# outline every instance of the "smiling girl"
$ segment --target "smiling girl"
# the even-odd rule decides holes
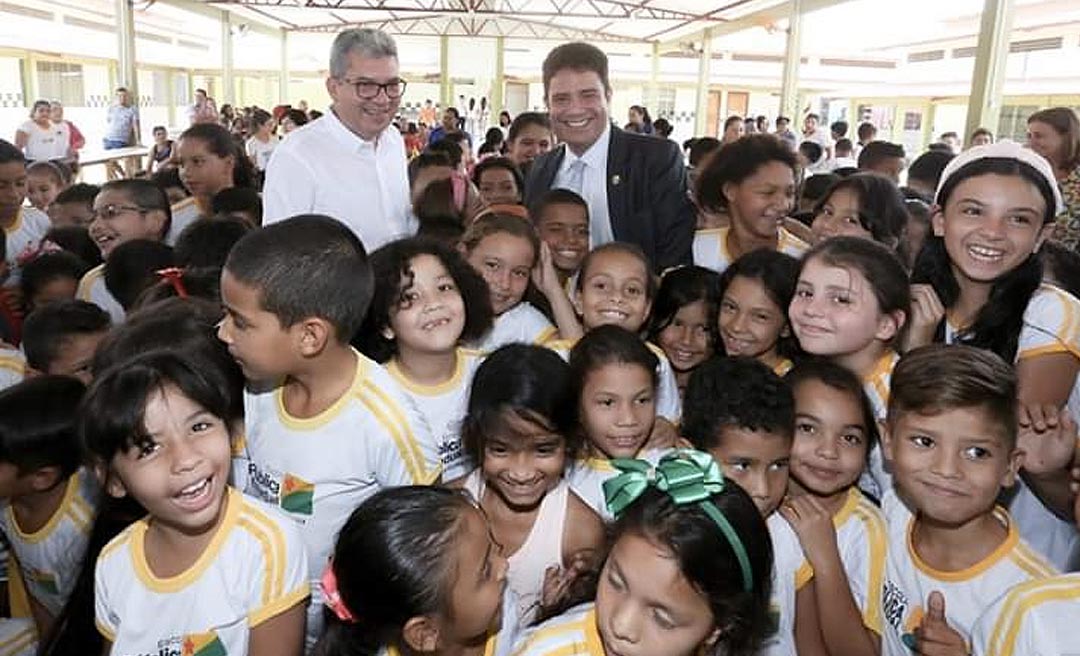
[[[694,237],[693,254],[695,264],[722,272],[739,257],[758,248],[767,248],[799,257],[808,249],[808,245],[783,227],[782,223],[794,206],[796,183],[796,157],[785,144],[771,135],[757,134],[744,137],[722,148],[707,161],[697,178],[697,205],[705,211],[728,214],[731,226],[698,231]]]

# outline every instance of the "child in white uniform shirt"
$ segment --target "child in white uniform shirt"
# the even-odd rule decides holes
[[[0,393],[0,465],[13,471],[10,476],[6,475],[0,500],[0,527],[11,547],[8,570],[13,590],[25,591],[26,595],[12,595],[12,617],[33,618],[40,636],[47,633],[75,587],[101,489],[92,472],[81,470],[82,459],[77,430],[78,410],[85,388],[81,382],[65,376],[37,376]],[[7,653],[4,646],[0,646],[0,653]]]
[[[766,522],[772,539],[774,556],[770,614],[771,630],[760,653],[770,656],[825,653],[818,624],[813,573],[792,527],[776,510],[787,492],[794,423],[794,403],[791,391],[769,367],[760,361],[747,358],[715,358],[700,365],[686,389],[682,433],[698,449],[710,453],[723,470],[724,476],[738,483],[751,497]]]
[[[303,649],[305,606],[309,593],[306,556],[298,530],[279,510],[244,496],[228,485],[231,433],[237,425],[235,396],[238,392],[220,367],[203,366],[183,355],[159,351],[137,357],[99,377],[89,391],[83,413],[82,432],[88,448],[107,474],[106,489],[112,496],[133,496],[150,514],[116,536],[98,555],[95,582],[96,624],[107,642],[107,654],[157,653],[164,648],[181,652],[299,656]]]
[[[334,617],[316,651],[325,656],[341,656],[364,653],[392,656],[415,653],[442,654],[481,653],[485,656],[508,656],[518,629],[512,595],[507,589],[508,563],[494,539],[484,516],[463,492],[435,487],[409,486],[380,491],[359,506],[344,525],[336,543],[335,554],[321,581]]]
[[[1055,569],[1021,540],[1013,520],[996,503],[1001,488],[1014,484],[1022,455],[1017,449],[1016,377],[1011,367],[988,351],[965,346],[932,345],[910,352],[901,359],[893,375],[884,450],[891,464],[896,491],[886,493],[883,502],[890,542],[882,600],[884,619],[881,652],[887,656],[900,656],[935,648],[967,649],[977,616],[1003,592],[1014,585],[1055,575]]]
[[[106,183],[94,200],[93,218],[89,226],[90,237],[94,240],[106,260],[119,245],[136,240],[146,240],[163,241],[172,223],[173,217],[166,194],[151,181],[138,179],[124,179]],[[125,316],[124,309],[105,286],[105,263],[86,273],[80,282],[76,294],[77,299],[94,303],[109,313],[114,325],[122,323]]]
[[[438,445],[442,463],[444,480],[452,480],[468,473],[474,466],[465,455],[460,434],[460,424],[465,415],[472,378],[483,357],[480,352],[463,348],[459,345],[481,336],[490,328],[492,316],[488,290],[484,281],[459,253],[434,241],[413,238],[391,242],[373,253],[371,260],[375,283],[374,296],[359,335],[359,347],[365,354],[383,365],[411,399],[428,424]]]
[[[610,325],[595,328],[578,341],[570,353],[570,369],[581,430],[585,438],[584,452],[573,464],[567,475],[572,490],[597,513],[610,522],[615,517],[604,498],[603,483],[618,473],[610,461],[616,458],[640,458],[655,463],[668,449],[643,449],[652,433],[656,419],[657,357],[638,336],[618,326]]]
[[[855,485],[865,467],[870,448],[878,439],[877,423],[872,408],[856,375],[839,365],[821,360],[799,363],[784,379],[792,389],[795,401],[795,435],[791,453],[789,495],[779,511],[795,530],[813,570],[818,611],[824,642],[835,653],[874,655],[879,654],[882,617],[881,594],[888,537],[882,512]]]
[[[27,194],[27,162],[22,152],[9,142],[0,139],[0,228],[4,231],[6,239],[5,250],[0,268],[0,284],[7,286],[17,286],[20,278],[19,274],[18,259],[21,254],[37,248],[50,227],[48,216],[36,208],[22,206]]]
[[[283,508],[300,527],[309,554],[311,576],[318,577],[331,550],[336,534],[354,507],[381,488],[409,484],[429,484],[440,479],[440,458],[427,424],[390,375],[376,363],[350,348],[349,339],[359,330],[372,293],[372,275],[360,240],[343,224],[329,217],[303,214],[247,234],[233,247],[223,271],[221,288],[226,314],[218,332],[250,382],[245,399],[246,458],[238,459],[248,494]],[[316,589],[308,615],[308,646],[322,633],[321,597]]]

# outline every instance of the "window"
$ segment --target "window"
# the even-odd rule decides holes
[[[49,100],[59,100],[64,106],[83,106],[85,101],[82,65],[58,62],[38,61],[36,67],[40,99]]]
[[[1036,105],[1003,105],[1000,116],[996,138],[1007,138],[1022,143],[1026,143],[1027,125],[1027,119],[1041,108]]]

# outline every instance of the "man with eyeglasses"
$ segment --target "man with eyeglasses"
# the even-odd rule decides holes
[[[407,83],[400,78],[396,45],[389,35],[375,29],[349,29],[337,35],[331,50],[330,74],[325,84],[333,101],[325,116],[292,132],[275,150],[268,164],[264,188],[264,225],[299,214],[316,213],[328,215],[351,227],[369,252],[390,241],[416,232],[411,223],[406,153],[402,136],[392,124]]]

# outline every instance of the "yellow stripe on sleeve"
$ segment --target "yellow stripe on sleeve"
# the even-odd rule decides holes
[[[883,588],[887,545],[886,529],[882,518],[877,513],[862,506],[864,500],[860,500],[860,504],[855,509],[854,514],[863,523],[867,535],[869,551],[869,568],[867,586],[867,600],[863,615],[864,624],[880,635],[883,626],[882,601],[880,592]]]
[[[1059,582],[1055,581],[1049,584],[1045,581],[1032,582],[1016,589],[1011,593],[996,622],[992,634],[992,638],[985,656],[1012,656],[1016,648],[1016,641],[1025,619],[1031,609],[1047,602],[1056,601],[1067,601],[1080,599],[1080,588],[1075,579],[1067,578]]]
[[[400,411],[393,407],[387,407],[383,400],[386,396],[366,383],[357,393],[358,398],[386,431],[393,441],[411,479],[414,484],[429,484],[436,479],[440,471],[436,469],[433,475],[429,475],[417,442]],[[396,420],[390,415],[397,415]]]
[[[29,625],[0,643],[0,656],[4,656],[18,654],[34,643],[37,639],[36,631],[32,625]]]

